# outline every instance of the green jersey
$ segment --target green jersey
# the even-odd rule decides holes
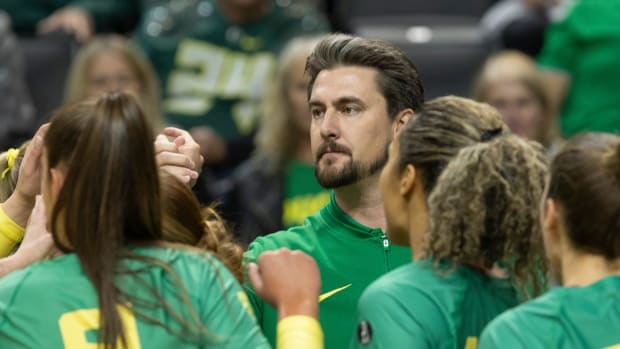
[[[561,111],[560,125],[563,136],[567,138],[579,132],[592,131],[620,133],[620,100],[617,95],[620,84],[620,66],[617,61],[620,56],[620,21],[620,2],[605,0],[581,0],[576,2],[565,19],[550,26],[546,34],[544,46],[538,61],[543,67],[564,72],[570,77],[570,84]]]
[[[481,336],[480,349],[493,348],[588,348],[604,349],[620,348],[620,276],[610,276],[588,286],[582,287],[558,287],[551,290],[542,296],[506,312],[491,322]]]
[[[270,348],[255,322],[246,295],[234,278],[216,259],[205,253],[201,254],[170,248],[144,248],[134,251],[141,255],[157,259],[168,264],[177,272],[187,291],[191,305],[208,334],[197,342],[186,331],[180,335],[174,335],[144,319],[144,315],[161,323],[171,330],[179,333],[184,328],[161,306],[147,306],[160,303],[144,285],[153,288],[182,319],[191,320],[187,306],[179,296],[179,288],[167,273],[160,267],[133,260],[126,260],[122,263],[128,270],[135,271],[137,275],[120,274],[116,280],[117,286],[124,290],[130,290],[131,295],[140,298],[140,304],[123,304],[118,306],[129,348]],[[76,254],[70,254],[42,262],[3,278],[0,284],[0,347],[13,349],[24,348],[57,348],[74,349],[95,347],[99,325],[98,297],[92,284],[83,271]]]
[[[324,32],[328,29],[325,20],[306,6],[288,4],[285,8],[273,0],[270,10],[260,18],[249,23],[239,24],[231,23],[221,11],[216,0],[198,1],[174,1],[160,4],[147,10],[135,34],[136,41],[150,59],[162,82],[164,94],[164,108],[168,122],[186,129],[198,126],[210,126],[227,140],[249,133],[255,125],[264,88],[272,78],[272,73],[275,67],[277,54],[290,39],[300,35]]]
[[[287,230],[257,238],[250,246],[245,256],[254,261],[262,252],[286,247],[292,250],[301,250],[316,259],[321,274],[322,288],[319,306],[319,319],[323,329],[326,348],[345,348],[349,345],[350,335],[355,327],[355,309],[362,291],[375,279],[393,269],[408,262],[411,257],[410,249],[391,245],[386,236],[380,229],[374,229],[361,225],[348,216],[338,207],[332,194],[329,203],[316,213],[306,219],[304,225],[291,228]],[[259,324],[270,343],[274,343],[278,317],[276,311],[257,297],[250,285],[246,285],[249,297]]]
[[[466,267],[460,267],[453,271],[445,270],[437,271],[430,261],[418,261],[401,267],[381,277],[366,289],[361,298],[358,306],[357,317],[358,326],[351,341],[351,348],[406,348],[475,349],[478,337],[486,324],[503,311],[517,304],[517,292],[508,279],[492,278]]]
[[[284,228],[289,228],[293,226],[301,225],[306,217],[314,213],[327,204],[330,196],[329,192],[320,186],[314,174],[314,165],[301,162],[293,159],[287,166],[284,173],[284,192],[282,224]]]

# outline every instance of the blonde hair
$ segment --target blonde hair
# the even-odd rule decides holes
[[[501,265],[524,295],[539,295],[545,288],[545,282],[540,278],[546,273],[546,260],[543,247],[538,204],[542,198],[548,171],[547,157],[544,150],[538,143],[526,140],[514,135],[502,135],[490,141],[463,148],[444,170],[428,200],[430,223],[425,238],[424,254],[438,263],[444,259],[455,265],[465,265],[479,269],[489,269],[496,265]]]
[[[73,103],[84,99],[89,96],[85,95],[89,83],[88,78],[90,69],[95,58],[101,53],[112,52],[119,54],[129,66],[137,78],[141,89],[140,102],[146,114],[152,122],[154,130],[157,132],[163,127],[163,121],[160,106],[160,89],[158,80],[153,68],[149,62],[134,46],[129,39],[119,35],[97,36],[91,41],[79,50],[73,61],[68,74],[67,83],[65,87],[65,103]]]
[[[21,163],[25,154],[26,149],[30,142],[28,141],[23,143],[18,150],[18,154],[12,166],[3,178],[0,178],[0,203],[4,202],[11,196],[14,191],[17,184]],[[0,174],[7,170],[9,165],[8,160],[8,150],[0,154]]]
[[[518,51],[507,50],[494,54],[487,59],[474,83],[473,92],[473,98],[478,101],[487,102],[489,97],[489,93],[496,85],[511,82],[517,83],[525,88],[532,93],[543,111],[543,118],[540,122],[538,131],[535,140],[548,147],[557,136],[553,122],[553,113],[548,94],[545,89],[543,82],[535,62],[528,56]]]
[[[263,103],[263,110],[259,127],[255,139],[257,155],[271,159],[275,170],[279,171],[291,158],[299,140],[297,134],[291,131],[295,128],[292,112],[292,108],[287,93],[290,87],[289,82],[292,67],[297,60],[309,56],[313,49],[319,41],[321,37],[298,37],[288,43],[281,53],[273,82],[268,90]]]

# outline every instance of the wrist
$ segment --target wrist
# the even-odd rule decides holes
[[[34,207],[35,201],[35,196],[31,197],[20,192],[16,190],[3,204],[3,208],[6,215],[14,221],[14,222],[22,227],[25,227],[31,212]]]
[[[310,297],[305,299],[288,301],[281,302],[281,303],[278,307],[278,318],[282,319],[289,316],[298,315],[303,315],[315,318],[318,318],[318,296],[314,297]]]

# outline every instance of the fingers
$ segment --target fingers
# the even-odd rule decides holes
[[[163,132],[166,136],[173,137],[181,137],[185,139],[185,140],[189,140],[193,141],[193,139],[188,131],[179,128],[173,127],[166,127],[163,131]]]
[[[36,172],[40,166],[40,160],[43,150],[43,140],[38,131],[33,138],[31,142],[26,149],[22,163],[20,169],[20,178],[22,175],[29,176]]]
[[[263,293],[264,285],[260,272],[259,268],[257,264],[252,262],[248,265],[249,271],[249,278],[252,286],[256,293],[260,295]]]
[[[167,137],[161,134],[157,136],[157,137],[154,144],[155,144],[155,150],[156,154],[158,154],[162,152],[166,152],[179,153],[179,151],[178,146],[174,143],[169,141]]]
[[[183,167],[175,166],[160,166],[160,168],[166,171],[174,176],[178,179],[184,184],[189,185],[193,181],[197,179],[199,174],[195,171]]]
[[[167,166],[177,166],[185,168],[190,170],[194,170],[196,168],[196,164],[189,158],[183,154],[176,153],[165,151],[156,155],[157,162],[160,167]]]

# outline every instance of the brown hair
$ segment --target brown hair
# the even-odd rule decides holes
[[[16,187],[18,179],[20,167],[26,151],[27,146],[29,145],[30,141],[26,141],[28,142],[23,143],[18,150],[19,152],[10,170],[9,169],[4,178],[0,178],[0,203],[2,203],[8,199],[12,194]],[[0,173],[3,173],[8,167],[8,150],[0,154]]]
[[[401,111],[408,108],[417,111],[424,101],[424,90],[416,68],[404,52],[395,46],[384,41],[368,39],[341,34],[334,34],[328,36],[319,42],[307,60],[306,71],[310,78],[308,92],[309,98],[316,78],[321,71],[332,69],[342,66],[358,66],[372,68],[377,70],[377,84],[386,101],[389,117],[395,117]]]
[[[600,255],[608,260],[612,260],[620,257],[620,181],[620,137],[615,135],[600,133],[586,133],[571,138],[553,159],[551,166],[551,176],[548,193],[548,197],[556,201],[561,209],[569,239],[575,248],[582,251]]]
[[[114,93],[68,106],[54,113],[45,140],[45,156],[49,168],[65,168],[64,182],[51,209],[50,230],[58,248],[64,252],[75,252],[84,272],[92,283],[98,298],[101,328],[99,338],[106,348],[117,348],[117,339],[126,346],[126,339],[116,304],[132,303],[135,315],[146,321],[164,327],[165,325],[140,310],[146,307],[162,308],[183,326],[179,329],[166,328],[170,332],[180,331],[184,334],[202,335],[206,332],[189,300],[187,292],[175,270],[164,261],[132,252],[131,247],[155,245],[163,239],[161,217],[160,186],[153,145],[154,133],[136,98],[126,93]],[[175,290],[178,302],[187,306],[176,312],[149,282],[139,275],[140,270],[130,270],[121,260],[131,259],[146,267],[161,268],[176,285]],[[146,301],[133,290],[125,290],[115,284],[115,277],[122,274],[129,276],[135,283],[144,287],[154,301]]]
[[[534,295],[539,295],[545,286],[540,276],[545,274],[546,268],[540,224],[540,214],[537,205],[543,194],[547,173],[547,162],[544,150],[538,143],[528,141],[513,135],[504,135],[486,143],[480,143],[464,148],[445,168],[428,200],[430,223],[425,239],[424,255],[438,262],[446,259],[454,265],[465,265],[480,269],[490,269],[496,264],[503,267],[525,295],[532,291]]]
[[[243,249],[233,241],[232,236],[223,219],[217,212],[214,207],[206,207],[201,209],[200,204],[191,190],[174,176],[164,171],[160,171],[163,224],[163,239],[170,242],[174,242],[197,247],[208,251],[227,267],[241,284],[244,279],[244,275],[242,263]]]
[[[130,40],[120,35],[107,35],[96,37],[78,51],[72,63],[69,71],[65,88],[65,103],[73,103],[85,99],[87,90],[89,73],[92,65],[95,58],[102,53],[111,52],[119,54],[129,66],[136,76],[141,89],[140,101],[143,109],[155,131],[158,131],[163,126],[163,122],[160,107],[161,94],[158,79],[152,66],[148,60],[135,48]]]
[[[474,83],[473,92],[473,98],[482,102],[487,102],[489,97],[489,92],[498,84],[509,82],[515,82],[523,86],[534,95],[535,98],[540,105],[543,113],[535,140],[548,147],[557,136],[553,123],[554,118],[550,100],[535,62],[528,56],[518,51],[513,51],[510,50],[497,53],[489,57],[483,66]]]
[[[437,179],[447,164],[458,152],[462,148],[479,142],[484,132],[496,129],[507,131],[507,127],[502,120],[497,110],[487,105],[464,98],[452,96],[447,96],[434,99],[424,104],[421,110],[403,127],[398,136],[400,155],[399,163],[401,169],[405,168],[408,164],[412,164],[420,175],[426,196],[430,195]]]

